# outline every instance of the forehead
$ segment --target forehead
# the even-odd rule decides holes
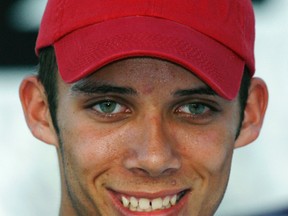
[[[110,84],[114,84],[126,86],[134,86],[137,88],[143,88],[148,89],[153,86],[164,87],[173,89],[177,88],[194,87],[203,87],[207,85],[199,79],[190,71],[179,65],[172,62],[156,58],[144,57],[134,57],[113,62],[103,67],[89,76],[70,85],[70,87],[81,84],[91,82],[100,82]]]

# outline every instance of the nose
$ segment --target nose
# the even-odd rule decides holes
[[[137,126],[136,132],[134,135],[134,140],[131,144],[129,149],[130,153],[125,162],[125,167],[134,173],[141,175],[147,175],[152,177],[156,177],[166,175],[170,175],[178,170],[181,166],[181,161],[176,149],[177,147],[177,143],[174,138],[171,129],[169,128],[169,124],[164,123],[164,121],[160,118],[152,118],[142,121]]]

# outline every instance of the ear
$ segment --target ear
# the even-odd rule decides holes
[[[25,78],[22,82],[20,86],[19,93],[20,98],[26,121],[27,125],[34,136],[40,140],[48,144],[52,144],[58,147],[58,142],[57,135],[54,129],[51,118],[50,114],[47,100],[44,88],[42,84],[41,84],[36,76],[32,76]]]
[[[268,102],[268,92],[267,87],[265,83],[262,79],[258,78],[252,78],[251,83],[249,90],[249,93],[246,106],[244,113],[244,117],[240,133],[236,141],[235,148],[244,146],[254,141],[259,135],[263,122]]]

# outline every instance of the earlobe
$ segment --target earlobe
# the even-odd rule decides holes
[[[268,102],[268,92],[267,87],[265,83],[262,79],[258,78],[252,78],[248,96],[247,103],[244,114],[244,117],[239,137],[237,139],[235,144],[235,148],[244,146],[254,141],[258,137],[263,123],[266,110]]]
[[[30,130],[35,137],[48,144],[52,144],[57,146],[57,135],[55,132],[51,119],[48,105],[45,94],[44,89],[42,85],[39,81],[36,76],[32,76],[25,78],[22,82],[20,86],[19,93],[20,98],[26,121],[27,124]]]

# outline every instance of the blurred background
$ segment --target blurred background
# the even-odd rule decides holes
[[[57,157],[54,147],[44,144],[32,137],[26,125],[18,97],[18,88],[23,77],[36,72],[37,59],[34,54],[34,46],[41,17],[47,0],[1,0],[0,7],[0,216],[49,216],[58,215],[60,196],[60,183]],[[269,107],[262,132],[258,140],[245,148],[237,149],[235,153],[230,181],[227,191],[222,204],[216,215],[221,216],[252,216],[277,215],[271,212],[277,212],[281,215],[288,215],[284,213],[284,209],[288,209],[288,145],[287,141],[288,103],[288,18],[288,0],[257,0],[253,1],[256,15],[256,75],[263,78],[268,84],[270,95]]]

